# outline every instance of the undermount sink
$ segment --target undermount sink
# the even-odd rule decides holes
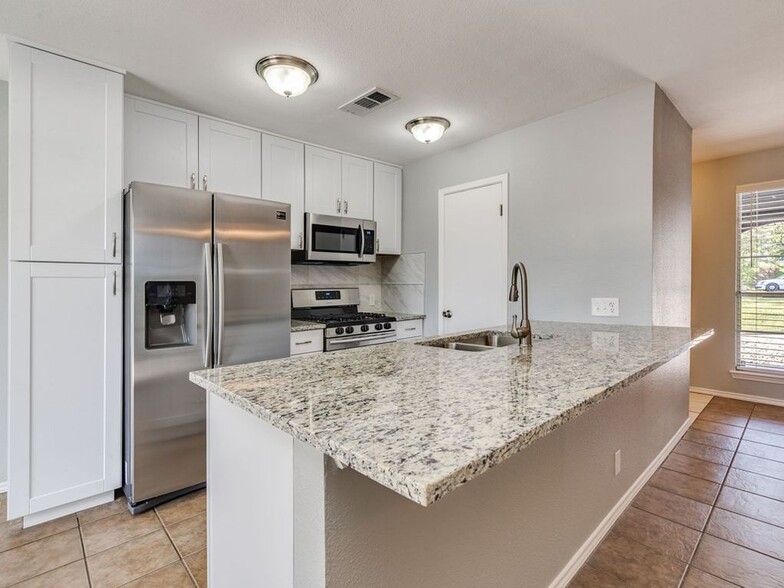
[[[421,345],[431,346],[463,351],[474,352],[488,351],[497,348],[520,344],[520,340],[513,337],[508,333],[493,331],[469,334],[459,338],[454,338],[450,337],[422,342]],[[553,335],[545,335],[533,334],[533,340],[548,340],[553,338]]]

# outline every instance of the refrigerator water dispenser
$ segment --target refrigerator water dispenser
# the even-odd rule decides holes
[[[146,349],[152,349],[187,346],[193,345],[196,337],[196,282],[170,281],[157,281],[145,283],[145,345]]]

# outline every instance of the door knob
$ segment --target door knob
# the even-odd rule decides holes
[[[451,318],[452,316],[452,311],[447,309],[442,312],[442,316],[446,318]]]

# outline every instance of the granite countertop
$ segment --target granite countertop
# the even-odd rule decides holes
[[[326,325],[322,323],[292,319],[291,322],[291,332],[305,331],[319,329],[325,329]]]
[[[427,315],[423,314],[412,314],[408,313],[388,312],[384,313],[395,318],[400,321],[406,320],[425,319]]]
[[[193,372],[191,381],[411,500],[425,506],[501,462],[609,396],[712,335],[712,329],[622,326],[575,323],[533,322],[534,333],[556,335],[550,340],[535,340],[531,351],[513,346],[471,353],[403,341],[293,359],[285,359]]]

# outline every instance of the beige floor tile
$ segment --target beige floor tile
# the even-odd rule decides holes
[[[206,548],[206,513],[202,513],[193,517],[165,526],[175,546],[182,556],[190,555]]]
[[[162,528],[148,535],[136,538],[87,558],[88,568],[93,588],[115,587],[120,586],[178,560],[178,555]]]
[[[91,523],[83,524],[81,528],[85,551],[87,556],[106,550],[136,537],[148,534],[162,528],[160,523],[153,510],[134,516],[126,512],[99,519]]]
[[[780,587],[784,576],[784,562],[709,535],[704,535],[699,545],[691,564],[699,569],[738,585],[751,588]]]
[[[711,509],[709,505],[647,485],[635,497],[632,504],[636,507],[651,513],[699,531],[702,530],[707,520]]]
[[[17,519],[0,523],[0,552],[20,546],[77,527],[76,517],[71,515],[22,529],[22,519]]]
[[[67,565],[45,573],[30,579],[14,586],[14,588],[89,588],[89,583],[86,571],[86,566],[83,559],[80,559]]]
[[[127,588],[193,588],[194,584],[188,572],[182,562],[177,561],[129,583],[124,585]]]
[[[784,527],[784,503],[770,498],[726,486],[723,487],[716,503],[716,507],[781,527]]]
[[[199,588],[207,588],[207,554],[206,549],[186,557],[185,556],[184,561]]]
[[[81,559],[83,555],[78,529],[71,529],[7,551],[0,553],[0,586],[9,586]]]
[[[779,527],[718,508],[713,511],[705,530],[706,533],[731,542],[765,554],[784,561],[784,528]]]
[[[662,555],[645,546],[611,532],[605,538],[588,561],[590,566],[618,578],[627,586],[646,586],[650,588],[670,588],[678,586],[686,568],[686,563]]]
[[[728,466],[731,464],[734,455],[733,451],[726,450],[685,440],[681,440],[676,446],[672,453],[677,453],[718,464]]]
[[[680,588],[737,588],[737,585],[733,584],[704,572],[694,567],[690,567]],[[593,588],[599,588],[598,586]]]
[[[725,481],[725,485],[784,502],[784,480],[780,480],[756,473],[731,468]]]
[[[619,579],[606,573],[586,565],[585,564],[569,584],[569,588],[627,588],[626,584]]]
[[[638,509],[632,506],[626,510],[613,527],[613,533],[624,536],[650,548],[663,555],[688,563],[697,545],[700,536],[699,532],[679,524]]]
[[[7,493],[2,493],[0,496],[0,522],[5,522],[7,519]]]
[[[728,468],[724,466],[676,453],[671,453],[663,463],[662,468],[673,470],[685,474],[717,483],[721,483],[726,475]]]
[[[156,510],[166,526],[176,522],[206,511],[206,490],[200,490],[156,507]]]
[[[126,513],[130,514],[127,508],[127,501],[124,496],[111,502],[94,507],[77,513],[79,523],[83,525],[106,517],[122,513]]]

